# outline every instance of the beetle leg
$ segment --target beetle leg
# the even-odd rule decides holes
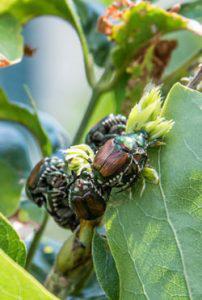
[[[165,145],[165,141],[164,143],[162,139],[156,139],[148,143],[148,147],[159,147],[163,145]]]
[[[118,187],[119,186],[123,186],[123,184],[121,184],[121,183],[123,179],[123,177],[128,171],[131,167],[133,163],[133,158],[131,154],[130,157],[131,159],[128,165],[124,171],[120,173],[119,177],[119,181],[116,186]]]
[[[51,190],[49,190],[48,194],[55,196],[61,196],[61,197],[66,195],[66,192],[59,190],[61,189],[54,188]]]
[[[123,186],[121,189],[119,189],[117,193],[119,193],[126,190],[130,187],[131,187],[131,185],[135,182],[137,178],[137,174],[134,174],[129,180],[129,182],[124,185]]]
[[[45,194],[47,191],[47,187],[39,186],[37,187],[33,190],[32,189],[32,194],[36,194],[40,193]]]

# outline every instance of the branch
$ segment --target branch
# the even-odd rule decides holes
[[[197,87],[200,83],[202,80],[202,63],[201,65],[200,63],[199,68],[197,72],[194,76],[189,82],[187,86],[188,87],[192,89],[197,89]]]
[[[83,53],[83,54],[85,69],[87,80],[91,88],[92,87],[93,88],[95,84],[94,65],[92,56],[89,51],[87,42],[78,16],[76,12],[75,13],[75,8],[71,0],[71,9],[72,20],[80,41]],[[70,4],[70,3],[68,3],[68,7]]]
[[[88,122],[90,118],[94,111],[97,104],[100,93],[98,92],[94,89],[92,92],[92,95],[85,113],[83,117],[79,127],[73,140],[73,145],[80,143],[82,137]]]
[[[84,284],[91,273],[93,268],[91,252],[91,248],[93,235],[94,231],[94,227],[98,225],[98,222],[93,222],[82,220],[80,226],[68,239],[61,248],[51,273],[48,277],[45,283],[46,288],[51,292],[61,299],[66,299],[67,295],[72,295],[80,289],[82,289]]]
[[[118,81],[123,72],[123,69],[119,72],[114,72],[111,65],[109,65],[104,72],[98,83],[95,86],[92,91],[92,95],[87,108],[80,125],[75,136],[72,144],[74,145],[79,143],[81,140],[83,134],[90,119],[90,118],[95,110],[98,103],[98,101],[101,95],[111,90],[115,85]]]

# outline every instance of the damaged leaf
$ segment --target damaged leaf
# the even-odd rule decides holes
[[[131,1],[124,1],[119,5],[115,2],[106,10],[106,14],[101,18],[98,25],[100,30],[107,35],[115,42],[115,47],[113,53],[114,64],[118,68],[123,67],[123,61],[127,60],[129,61],[137,55],[138,51],[148,45],[154,37],[159,37],[167,33],[183,29],[192,31],[197,34],[202,35],[202,26],[197,21],[183,17],[175,13],[170,12],[144,1],[136,4]]]

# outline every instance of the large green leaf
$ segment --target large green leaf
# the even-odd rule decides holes
[[[24,266],[26,257],[26,250],[25,245],[20,239],[18,235],[11,225],[4,216],[0,213],[0,249],[1,249],[9,256],[20,265]]]
[[[42,127],[37,114],[35,110],[31,110],[26,107],[26,106],[12,102],[9,101],[6,96],[2,90],[0,90],[0,120],[11,121],[19,123],[24,126],[35,136],[41,147],[44,156],[50,155],[51,153],[51,143]]]
[[[95,232],[93,240],[93,259],[95,271],[99,282],[109,299],[113,300],[117,300],[119,297],[119,279],[114,260],[111,254],[106,238],[102,237],[99,233]]]
[[[4,67],[16,63],[22,55],[23,53],[23,39],[21,33],[21,27],[19,22],[12,16],[8,14],[5,14],[0,17],[0,67]]]
[[[35,300],[37,299],[50,300],[59,299],[52,295],[28,273],[7,256],[1,249],[0,251],[0,282],[1,300],[11,300],[15,299],[28,300]]]
[[[202,109],[202,95],[177,83],[172,89],[166,101],[165,112],[166,117],[175,121],[174,127],[166,140],[167,144],[161,149],[150,155],[152,164],[156,167],[160,176],[160,184],[156,186],[148,184],[141,198],[140,193],[141,186],[136,185],[132,191],[113,195],[112,203],[107,212],[106,217],[108,241],[118,270],[120,282],[120,299],[198,299],[202,298],[202,262],[201,258],[202,248],[202,215],[201,211],[202,203]]]

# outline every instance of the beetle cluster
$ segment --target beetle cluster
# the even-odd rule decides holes
[[[158,182],[157,172],[148,165],[148,148],[161,145],[161,139],[169,132],[174,122],[165,120],[162,116],[161,98],[158,89],[154,89],[150,93],[143,97],[139,103],[134,107],[129,116],[128,121],[124,116],[111,114],[107,117],[103,119],[91,129],[87,135],[85,144],[70,147],[69,149],[61,151],[62,157],[45,158],[38,163],[33,170],[27,182],[26,188],[27,194],[38,206],[44,205],[48,211],[59,225],[74,230],[79,223],[79,219],[94,220],[100,218],[104,214],[109,196],[112,188],[117,188],[120,190],[124,190],[134,184],[141,175],[153,182]]]
[[[112,114],[102,120],[94,127],[89,132],[86,139],[86,143],[89,143],[94,152],[86,145],[71,148],[61,152],[63,157],[54,157],[42,159],[33,169],[27,181],[26,188],[26,192],[29,198],[39,206],[44,206],[48,212],[60,226],[74,230],[79,223],[79,219],[93,220],[102,216],[105,211],[107,202],[111,189],[111,185],[103,184],[98,177],[95,171],[96,159],[94,164],[94,154],[107,142],[117,136],[123,134],[126,124],[126,117]],[[74,165],[74,168],[68,167]]]

